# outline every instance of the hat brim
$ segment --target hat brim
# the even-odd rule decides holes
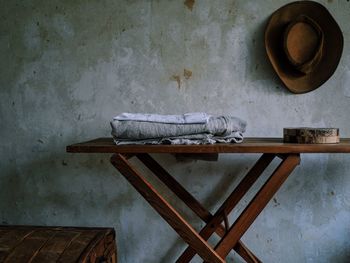
[[[294,93],[305,93],[313,90],[319,87],[331,77],[335,71],[339,63],[342,54],[343,46],[343,36],[340,27],[326,8],[321,4],[311,1],[299,1],[285,5],[273,13],[267,25],[265,32],[265,46],[268,57],[274,69],[279,77],[288,89]],[[322,58],[311,73],[305,75],[297,71],[288,61],[283,48],[283,34],[285,29],[288,24],[301,14],[305,15],[316,21],[322,30],[324,37],[323,53]]]

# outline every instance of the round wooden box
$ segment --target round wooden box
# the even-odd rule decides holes
[[[339,128],[316,128],[300,127],[298,128],[284,128],[283,137],[285,143],[290,143],[311,144],[332,144],[339,143]]]

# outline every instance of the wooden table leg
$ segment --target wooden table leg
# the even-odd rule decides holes
[[[227,256],[230,251],[237,243],[242,236],[247,230],[268,203],[290,174],[300,162],[300,158],[299,154],[287,154],[286,157],[280,164],[252,200],[235,222],[230,229],[223,239],[219,242],[215,249],[218,254],[224,258]]]
[[[196,199],[173,177],[157,162],[148,154],[137,154],[137,158],[147,167],[173,192],[195,213],[205,222],[208,223],[213,221],[213,215],[209,211],[205,209],[203,205]],[[247,176],[252,185],[261,173],[272,160],[275,156],[270,154],[266,154],[261,157],[261,161],[255,166]],[[234,248],[238,254],[239,254],[249,263],[254,263],[261,262],[240,240]],[[224,236],[226,232],[225,228],[221,225],[222,217],[218,215],[220,222],[214,226],[216,227],[211,227],[212,231],[210,235],[215,231],[220,237]],[[189,262],[196,253],[192,248],[192,255],[186,259],[184,258],[178,260],[177,262]],[[203,238],[206,240],[208,240],[210,236]],[[237,202],[241,199],[237,197]],[[247,184],[248,189],[251,187]]]
[[[275,156],[276,155],[270,154],[263,154],[261,157],[242,180],[239,184],[217,211],[208,223],[202,229],[199,234],[207,241],[224,219],[223,214],[229,214],[247,192],[252,186],[267,167],[271,163]],[[259,262],[261,261],[255,256],[252,258],[247,255],[252,255],[251,251],[245,249],[244,245],[237,243],[236,250],[243,252],[244,253],[238,253],[248,262]],[[196,253],[191,247],[188,247],[178,259],[177,262],[180,263],[189,262],[193,258]]]
[[[237,241],[239,242],[234,246],[236,252],[248,263],[262,263],[262,261],[258,258],[246,247],[245,246],[241,241]]]
[[[184,187],[173,177],[156,161],[148,154],[137,154],[136,156],[153,174],[173,192],[193,211],[199,216],[202,220],[207,221],[210,219],[211,215]]]
[[[119,154],[114,154],[111,159],[111,162],[120,172],[133,186],[149,203],[168,223],[183,239],[187,243],[196,250],[196,251],[205,261],[213,263],[223,263],[226,261],[218,255],[213,249],[188,223],[152,186],[144,177],[135,170],[123,155]]]

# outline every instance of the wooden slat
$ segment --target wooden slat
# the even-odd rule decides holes
[[[0,239],[0,249],[2,250],[5,248],[10,248],[14,247],[17,242],[20,241],[27,235],[33,231],[33,229],[23,228],[17,228],[19,229],[13,228],[12,227],[7,230],[4,230],[4,232],[1,236]]]
[[[139,174],[128,162],[122,155],[115,154],[111,159],[112,163],[120,172],[150,204],[168,223],[183,239],[186,242],[191,245],[204,260],[213,263],[223,263],[225,262],[201,237],[173,207]]]
[[[80,259],[83,263],[84,262],[86,261],[88,257],[97,256],[92,254],[91,252],[94,250],[100,249],[101,247],[100,245],[101,241],[105,241],[104,238],[105,238],[107,233],[105,232],[99,232],[95,237],[90,243],[84,250],[81,254]],[[91,262],[95,262],[96,258],[90,258]],[[104,248],[104,244],[103,242],[102,247],[103,248]]]
[[[6,258],[3,263],[22,262],[28,262],[32,259],[33,255],[37,255],[36,254],[49,238],[54,235],[55,231],[51,230],[47,230],[39,229],[40,230],[36,230],[29,235],[26,236],[21,242],[21,243],[16,246]]]
[[[67,231],[61,230],[63,231],[55,231],[55,235],[43,246],[37,254],[32,260],[32,263],[37,263],[56,262],[67,246],[69,246],[73,239],[78,237],[81,233],[81,231]]]
[[[0,238],[10,230],[0,228]]]
[[[350,138],[341,139],[339,144],[303,144],[283,143],[283,138],[245,138],[243,143],[234,144],[220,143],[209,145],[121,145],[117,146],[113,141],[112,138],[101,138],[90,141],[67,146],[67,152],[78,153],[142,153],[276,153],[274,154],[283,153],[350,153]]]
[[[89,231],[82,231],[82,233],[77,237],[73,239],[69,245],[63,252],[59,258],[57,262],[64,263],[74,263],[78,260],[85,249],[96,236],[99,232],[98,230],[93,230]]]
[[[248,191],[253,185],[269,164],[271,163],[275,156],[271,154],[264,154],[256,163],[238,185],[235,189],[224,202],[217,211],[214,215],[212,219],[204,226],[200,232],[200,235],[207,241],[224,219],[223,215],[229,214],[242,198]],[[189,246],[177,260],[178,263],[183,263],[188,262],[192,259],[195,254],[195,250]],[[245,246],[239,246],[240,249],[244,250]],[[242,254],[242,258],[247,255]]]
[[[33,229],[24,228],[26,229],[21,228],[15,229],[11,227],[7,227],[7,230],[4,230],[3,233],[0,238],[0,262],[4,262],[5,258],[10,254],[12,250],[16,248],[17,245],[21,243],[23,239],[31,233],[33,232]]]
[[[246,231],[267,204],[272,198],[277,191],[281,186],[288,176],[300,162],[300,156],[297,154],[291,154],[284,160],[283,160],[263,186],[254,197],[247,207],[244,210],[231,227],[229,231],[226,235],[218,244],[214,250],[222,256],[222,257],[226,257],[231,249],[238,241]]]
[[[116,252],[115,245],[115,234],[113,228],[98,228],[76,227],[57,227],[35,226],[0,226],[0,262],[46,263],[51,262],[76,262],[83,259],[92,259],[104,256],[110,260],[115,261],[115,256]],[[99,242],[103,246],[94,247]],[[87,255],[91,252],[92,255]]]

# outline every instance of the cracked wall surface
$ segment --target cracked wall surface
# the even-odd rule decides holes
[[[110,165],[108,154],[69,154],[64,151],[66,145],[99,137],[110,136],[109,121],[120,112],[141,112],[167,114],[202,111],[214,114],[230,114],[239,116],[248,122],[246,136],[281,137],[283,127],[304,126],[339,127],[341,137],[350,137],[350,48],[350,1],[318,1],[326,6],[343,30],[345,44],[342,58],[336,72],[324,85],[312,92],[302,95],[293,95],[284,88],[266,58],[263,41],[264,28],[271,13],[290,1],[280,0],[255,1],[251,0],[191,0],[118,0],[86,1],[0,0],[0,224],[64,225],[75,226],[113,226],[117,231],[119,262],[173,262],[186,246],[173,231]],[[301,163],[242,239],[265,262],[347,262],[350,255],[350,154],[303,154]],[[155,155],[183,184],[213,212],[239,181],[258,155],[221,155],[218,162],[195,161],[180,163],[172,156]],[[172,203],[180,206],[183,212],[197,228],[204,225],[172,195],[166,194]],[[240,203],[238,211],[254,196],[250,194]],[[242,262],[238,256],[230,254],[228,261]],[[231,223],[237,215],[236,211],[230,218]],[[197,257],[193,262],[202,262]]]

